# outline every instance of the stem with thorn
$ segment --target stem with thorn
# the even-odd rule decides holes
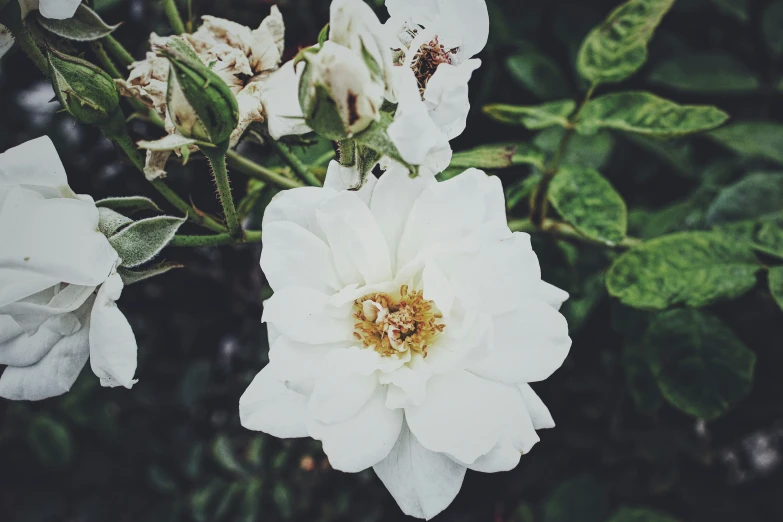
[[[315,176],[308,168],[293,152],[286,144],[271,139],[270,142],[277,153],[293,170],[301,180],[313,186],[319,187],[323,184]]]
[[[214,149],[203,147],[202,151],[210,162],[218,193],[219,199],[223,209],[228,229],[229,235],[236,240],[242,240],[244,232],[239,222],[232,194],[226,166],[226,153],[228,149],[228,143],[217,145]]]
[[[163,7],[164,11],[173,30],[178,35],[185,33],[185,27],[174,0],[162,0]]]
[[[235,239],[229,234],[225,233],[214,235],[178,235],[170,242],[168,246],[179,247],[208,247],[226,245],[231,245],[245,243],[260,243],[262,238],[262,231],[245,231],[244,239],[240,242]]]
[[[275,172],[246,158],[233,150],[229,150],[226,155],[227,163],[237,171],[247,176],[271,183],[285,189],[303,187],[302,183],[296,180],[290,179]]]

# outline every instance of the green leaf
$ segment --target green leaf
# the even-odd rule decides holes
[[[464,168],[495,169],[506,168],[525,164],[532,165],[540,169],[544,169],[545,153],[528,144],[498,144],[496,145],[483,145],[470,150],[454,153],[450,164],[450,168]]]
[[[560,163],[594,168],[599,170],[606,165],[613,153],[616,141],[608,131],[601,131],[596,134],[587,136],[579,134],[573,134],[566,151]],[[559,127],[550,127],[537,134],[533,139],[533,145],[550,154],[556,154],[564,134],[565,130]]]
[[[257,478],[252,478],[246,485],[244,494],[241,501],[238,514],[236,520],[238,522],[256,522],[260,520],[261,506],[262,486],[261,481]]]
[[[625,304],[635,308],[659,310],[678,304],[695,307],[700,307],[722,300],[735,298],[750,290],[756,283],[756,273],[762,268],[749,246],[716,232],[681,232],[648,241],[626,252],[613,263],[607,275],[607,288],[610,294],[618,298]]]
[[[525,126],[526,128],[535,130],[557,125],[564,127],[569,126],[568,118],[576,109],[576,103],[572,100],[562,100],[535,106],[521,106],[498,104],[485,106],[483,110],[490,117],[502,123]]]
[[[609,508],[606,487],[591,475],[582,475],[577,477],[563,481],[551,492],[544,502],[542,522],[603,522],[608,514]]]
[[[602,241],[609,245],[617,244],[625,237],[627,226],[627,213],[626,206],[622,198],[602,175],[594,169],[576,166],[563,166],[552,180],[548,194],[550,201],[559,214],[585,236]]]
[[[318,38],[318,43],[319,45],[323,45],[328,39],[329,35],[330,24],[328,22],[321,30],[319,33]]]
[[[777,0],[768,6],[761,17],[762,32],[768,46],[774,55],[778,56],[783,55],[783,1]]]
[[[33,453],[40,463],[46,466],[61,467],[69,463],[73,457],[73,444],[68,430],[59,422],[46,415],[40,415],[31,422],[28,429],[27,439]]]
[[[506,206],[509,211],[516,207],[522,200],[531,196],[534,190],[540,182],[542,177],[540,173],[535,173],[525,178],[510,186],[506,190]]]
[[[730,124],[720,129],[715,130],[709,133],[709,137],[726,147],[741,155],[752,157],[758,157],[767,159],[783,165],[783,125],[775,122],[741,122]]]
[[[147,210],[163,212],[154,201],[146,197],[136,196],[130,197],[120,197],[106,198],[95,202],[96,206],[100,208],[108,208],[117,211],[126,211],[131,212]]]
[[[637,91],[629,91],[606,95],[593,99],[584,108],[576,125],[577,132],[584,134],[593,134],[602,128],[607,128],[661,138],[670,138],[713,129],[724,123],[728,118],[727,114],[715,107],[703,105],[680,105],[647,92]]]
[[[362,145],[377,152],[381,156],[386,156],[407,167],[413,174],[418,174],[418,168],[407,163],[402,157],[389,136],[387,130],[392,121],[392,116],[386,113],[382,113],[381,121],[374,122],[365,130],[353,136],[353,140],[359,145]]]
[[[739,60],[728,54],[715,52],[701,52],[676,55],[654,67],[649,76],[649,80],[655,84],[687,92],[706,93],[733,93],[754,91],[759,88],[760,83],[753,70]]]
[[[768,272],[768,283],[771,294],[778,306],[783,310],[783,266],[776,266],[770,268]]]
[[[149,261],[157,255],[174,237],[177,231],[187,218],[176,218],[168,216],[160,216],[137,221],[109,238],[110,243],[122,260],[121,267],[133,268]]]
[[[238,475],[245,475],[246,471],[236,457],[231,440],[225,435],[219,434],[213,442],[211,449],[213,458],[218,465],[225,470]]]
[[[702,311],[691,309],[676,309],[659,314],[650,325],[645,338],[650,365],[660,389],[667,401],[680,410],[695,417],[712,420],[726,413],[730,407],[748,394],[752,384],[755,356],[732,331],[717,318]]]
[[[763,220],[768,215],[773,216],[783,210],[783,172],[754,172],[747,175],[738,182],[722,189],[708,210],[706,220],[708,227],[738,221],[759,219]]]
[[[535,50],[523,51],[507,58],[506,66],[512,77],[521,85],[536,97],[543,100],[550,100],[565,97],[569,95],[568,83],[559,65],[549,57]]]
[[[663,405],[663,398],[642,347],[630,344],[626,344],[623,353],[623,365],[625,370],[626,380],[631,396],[638,411],[648,415],[656,412]]]
[[[99,15],[84,4],[80,4],[77,9],[73,17],[67,19],[61,20],[47,18],[38,13],[37,19],[41,26],[58,36],[69,40],[85,42],[97,40],[110,34],[122,24],[108,25],[102,20]]]
[[[109,208],[98,207],[98,216],[99,214],[98,228],[101,233],[107,237],[111,237],[121,229],[129,224],[133,223],[133,220]]]
[[[117,270],[125,286],[127,286],[165,273],[173,269],[185,267],[182,264],[169,262],[163,262],[149,268],[141,270],[132,270],[120,267]]]
[[[640,508],[620,507],[612,516],[608,522],[679,522],[678,520],[666,514],[646,508]]]
[[[584,78],[594,84],[619,82],[627,78],[639,69],[647,59],[647,45],[660,21],[673,4],[675,0],[630,0],[617,8],[608,16],[606,20],[591,31],[583,42],[577,57],[577,69]]]
[[[632,133],[627,133],[622,136],[654,155],[681,174],[685,176],[691,176],[694,170],[691,145],[684,140],[671,140],[665,141]]]
[[[720,11],[730,16],[743,23],[747,23],[749,20],[749,11],[748,0],[712,0],[718,9]]]

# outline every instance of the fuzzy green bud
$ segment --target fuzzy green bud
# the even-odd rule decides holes
[[[227,144],[232,133],[238,124],[239,112],[235,97],[223,80],[202,62],[190,46],[181,37],[171,37],[166,45],[158,48],[158,54],[168,59],[170,64],[167,94],[167,108],[171,119],[179,132],[186,137],[218,145]]]
[[[49,71],[56,96],[65,109],[80,122],[94,125],[103,126],[115,120],[119,112],[119,95],[113,79],[106,73],[96,66],[82,59],[64,54],[54,49],[49,49],[47,53]]]

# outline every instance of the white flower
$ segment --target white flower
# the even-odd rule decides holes
[[[469,109],[468,82],[474,70],[480,66],[480,60],[471,58],[486,46],[489,30],[489,19],[485,0],[467,0],[456,5],[448,0],[387,0],[386,4],[390,17],[384,27],[396,42],[394,46],[398,65],[413,71],[413,75],[397,74],[397,91],[408,91],[415,85],[421,97],[422,105],[410,96],[400,95],[399,112],[403,114],[420,113],[413,117],[394,118],[396,129],[390,133],[402,156],[408,161],[417,164],[416,158],[427,157],[424,170],[434,174],[443,171],[451,160],[451,150],[447,143],[464,132]],[[445,148],[441,139],[425,141],[402,137],[421,136],[431,132],[433,127],[438,128],[446,142]]]
[[[264,244],[260,264],[275,294],[265,303],[263,319],[269,328],[270,360],[239,400],[242,425],[280,437],[311,437],[320,440],[333,468],[352,473],[372,467],[406,514],[429,519],[447,507],[459,491],[466,469],[490,472],[511,470],[539,439],[535,430],[554,426],[550,413],[527,383],[547,379],[562,363],[570,347],[566,321],[557,310],[569,295],[541,280],[539,264],[527,234],[511,232],[506,223],[504,194],[499,180],[473,169],[440,184],[430,177],[410,178],[405,168],[393,167],[378,179],[371,175],[360,191],[345,190],[356,182],[356,170],[331,164],[324,188],[307,187],[280,192],[269,205],[263,219]]]
[[[75,194],[68,185],[65,171],[49,138],[41,137],[0,154],[0,312],[0,365],[8,365],[0,377],[0,397],[21,400],[40,400],[67,392],[89,358],[93,370],[104,386],[132,386],[136,365],[136,341],[128,322],[115,305],[123,287],[122,279],[115,272],[118,256],[98,227],[98,210],[89,196]]]
[[[19,0],[22,18],[26,18],[31,11],[39,10],[40,14],[46,18],[59,20],[71,18],[81,2],[81,0]],[[0,59],[10,49],[14,41],[13,37],[5,26],[0,25]]]

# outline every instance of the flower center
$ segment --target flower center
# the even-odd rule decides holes
[[[354,336],[362,342],[365,347],[372,348],[381,355],[390,356],[395,354],[402,355],[406,352],[417,353],[426,358],[428,348],[445,326],[442,322],[442,316],[432,301],[424,300],[422,291],[409,293],[407,285],[402,285],[398,299],[384,293],[370,294],[354,301],[354,317],[359,320],[354,327]]]
[[[437,35],[433,40],[421,46],[416,53],[412,61],[411,66],[415,74],[420,92],[423,94],[430,79],[435,73],[440,64],[450,64],[452,60],[452,56],[456,54],[456,49],[447,49],[441,44],[440,44]]]

